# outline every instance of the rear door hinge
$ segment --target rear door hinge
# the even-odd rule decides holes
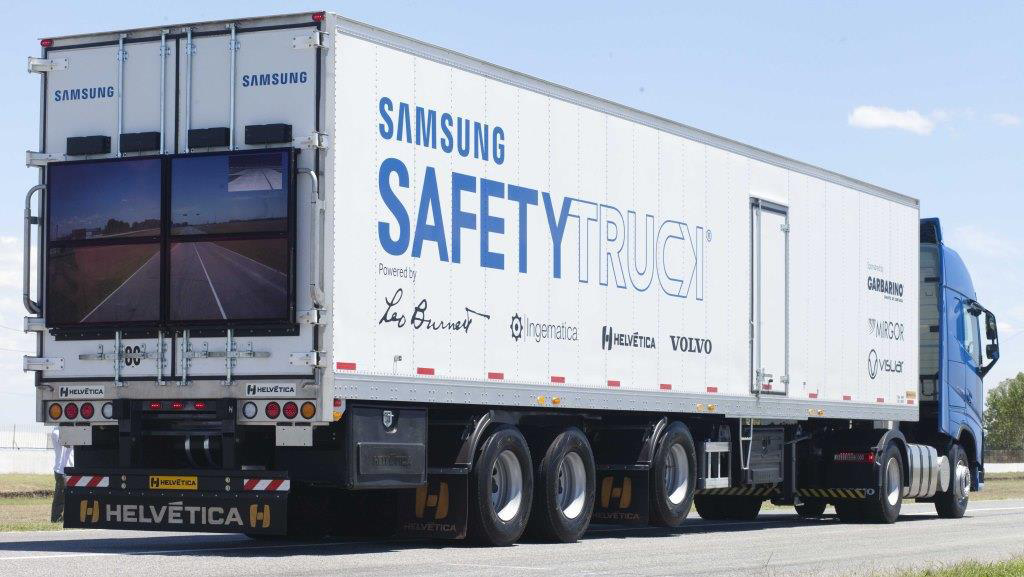
[[[44,332],[46,329],[45,321],[42,317],[34,316],[26,316],[24,319],[24,332],[28,333],[31,332]]]
[[[327,33],[322,31],[314,30],[310,34],[294,37],[292,43],[293,49],[327,48],[326,41]]]
[[[325,133],[313,131],[307,136],[293,140],[293,146],[302,149],[309,149],[313,150],[318,149],[326,149],[328,146],[328,137]]]
[[[309,366],[323,368],[320,357],[320,353],[317,351],[311,351],[309,352],[291,353],[289,356],[289,362],[291,365],[304,366]]]
[[[64,359],[61,357],[36,357],[27,355],[23,357],[23,371],[39,371],[64,370]]]
[[[65,160],[65,155],[54,153],[46,153],[31,151],[26,151],[26,166],[31,167],[44,167],[51,162],[57,162]]]
[[[296,321],[300,324],[321,325],[325,324],[325,317],[323,309],[310,309],[308,310],[299,311],[296,316]]]
[[[29,73],[45,73],[55,71],[60,71],[67,70],[68,66],[68,58],[49,58],[29,57],[27,69]]]

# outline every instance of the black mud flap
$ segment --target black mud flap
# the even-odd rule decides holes
[[[468,474],[429,474],[427,485],[411,491],[402,491],[399,504],[399,534],[403,536],[448,539],[461,539],[466,537],[468,518]]]
[[[598,523],[636,525],[647,525],[649,517],[649,475],[647,470],[626,471],[618,470],[598,470],[597,477],[596,498],[591,522]]]
[[[65,493],[64,528],[88,528],[204,532],[228,532],[254,534],[282,535],[287,532],[287,493],[258,493],[254,492],[186,494],[182,492],[167,493],[68,488]]]

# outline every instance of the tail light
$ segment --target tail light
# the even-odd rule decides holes
[[[325,12],[316,12],[311,15],[311,17],[312,21],[316,22],[320,22],[324,20],[325,16]]]
[[[54,403],[49,406],[48,412],[51,420],[56,420],[60,419],[63,413],[63,409],[59,403]]]
[[[94,406],[90,403],[85,403],[81,406],[80,413],[82,418],[87,420],[93,418],[94,414]]]
[[[74,403],[70,403],[65,406],[64,411],[65,418],[69,419],[74,419],[78,417],[78,407]]]
[[[101,410],[101,414],[103,418],[108,420],[113,419],[113,403],[107,402],[102,405]]]
[[[171,409],[175,410],[179,410],[183,409],[185,405],[183,401],[172,401],[170,407],[171,405]]]
[[[281,410],[280,405],[276,402],[269,402],[265,408],[265,413],[268,418],[272,419],[276,419],[279,417]]]
[[[316,412],[316,406],[311,402],[304,402],[301,407],[300,412],[303,418],[308,420],[313,418]]]
[[[159,410],[161,409],[161,405],[160,401],[153,401],[148,404],[150,410]]]
[[[202,410],[206,409],[207,406],[205,401],[195,401],[193,404],[194,409],[198,410]]]
[[[298,407],[295,402],[288,401],[290,402],[285,403],[283,409],[284,416],[288,419],[293,419],[297,416],[298,412]]]

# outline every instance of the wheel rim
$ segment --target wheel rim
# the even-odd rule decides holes
[[[667,453],[664,476],[664,486],[668,501],[675,506],[682,503],[687,494],[689,478],[689,463],[685,450],[681,444],[676,443],[671,446]]]
[[[885,488],[887,501],[892,506],[894,506],[901,500],[902,482],[898,463],[896,458],[890,458],[886,465],[886,484]]]
[[[518,457],[510,450],[504,450],[499,454],[492,467],[491,478],[491,505],[497,517],[501,520],[507,522],[515,518],[518,514],[522,503],[523,487],[523,472]]]
[[[964,461],[958,461],[956,466],[954,480],[954,489],[956,497],[959,501],[966,501],[970,488],[970,470]]]
[[[561,513],[568,519],[573,519],[579,516],[583,510],[586,497],[586,469],[581,456],[575,452],[570,452],[563,457],[559,463],[556,481],[556,503]]]

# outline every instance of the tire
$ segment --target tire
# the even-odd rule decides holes
[[[691,434],[682,422],[671,423],[662,436],[655,453],[650,481],[651,485],[650,524],[655,526],[674,527],[681,525],[688,515],[692,505],[696,478],[696,458],[694,445]]]
[[[534,487],[531,457],[528,446],[522,434],[515,427],[502,427],[492,432],[482,444],[470,480],[468,538],[475,543],[493,546],[506,546],[515,543],[525,530],[530,514]]]
[[[950,468],[949,491],[937,494],[935,498],[935,508],[940,518],[963,518],[968,506],[971,480],[971,468],[965,450],[958,444],[954,444],[948,454]]]
[[[883,452],[879,461],[882,468],[880,485],[874,497],[864,502],[864,519],[876,523],[890,524],[895,522],[898,518],[901,510],[903,490],[903,476],[904,466],[901,453],[895,444],[890,444]]]
[[[763,501],[760,497],[738,496],[728,496],[700,495],[695,497],[694,502],[698,514],[705,520],[723,520],[750,521],[756,519],[762,506]]]
[[[865,510],[864,503],[860,501],[850,501],[844,500],[835,502],[834,506],[838,517],[843,523],[856,523],[863,522],[865,517]]]
[[[827,502],[823,500],[813,499],[809,499],[795,506],[796,513],[802,518],[811,519],[822,517],[827,506]]]
[[[579,428],[571,427],[558,434],[551,442],[537,466],[533,510],[528,527],[530,534],[541,540],[566,543],[577,541],[587,529],[593,512],[595,489],[595,467],[593,453],[587,438]]]

